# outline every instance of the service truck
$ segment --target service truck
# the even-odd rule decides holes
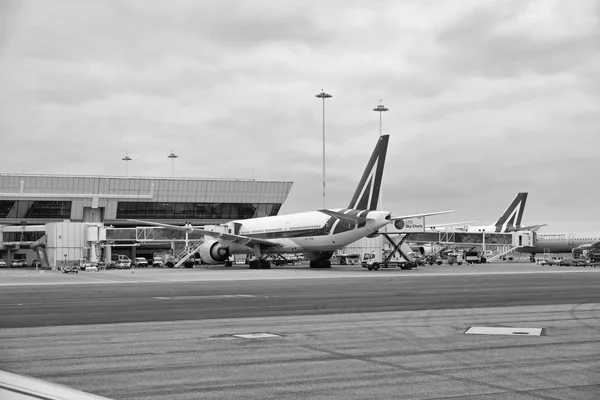
[[[361,266],[370,270],[378,270],[381,268],[398,267],[404,270],[409,270],[418,265],[415,262],[406,260],[403,257],[396,254],[386,263],[384,257],[383,251],[372,251],[370,252],[365,252],[362,257],[361,262]],[[387,257],[387,253],[385,256]]]

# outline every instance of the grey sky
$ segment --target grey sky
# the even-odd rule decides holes
[[[335,96],[326,102],[327,206],[346,207],[378,137],[379,115],[371,110],[382,100],[391,110],[383,115],[384,133],[391,134],[383,191],[384,207],[396,215],[458,208],[459,213],[430,221],[472,220],[493,223],[519,190],[530,193],[523,223],[549,223],[542,231],[600,232],[598,207],[600,159],[600,2],[594,0],[484,1],[477,0],[349,1],[142,1],[1,1],[0,6],[0,136],[2,144],[1,172],[103,175],[125,175],[124,154],[130,153],[129,174],[136,176],[171,176],[170,150],[180,156],[175,163],[176,176],[265,179],[295,181],[282,213],[299,212],[322,207],[322,102],[314,96],[323,89]]]

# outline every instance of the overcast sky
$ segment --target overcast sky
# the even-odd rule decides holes
[[[383,132],[391,134],[383,185],[383,207],[397,215],[451,209],[460,212],[427,222],[476,220],[492,224],[519,191],[530,192],[523,223],[548,223],[540,232],[600,232],[600,1],[451,0],[329,1],[186,1],[4,0],[0,2],[0,172],[125,176],[125,153],[130,155],[129,176],[171,176],[171,161],[167,157],[172,149],[179,157],[175,162],[175,176],[202,178],[252,178],[295,182],[281,213],[308,211],[322,207],[322,101],[314,96],[323,89],[334,96],[326,101],[327,207],[346,207],[379,135],[379,114],[371,110],[382,100],[389,111],[383,114]]]

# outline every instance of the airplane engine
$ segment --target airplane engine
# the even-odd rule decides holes
[[[202,262],[209,264],[214,264],[226,261],[229,256],[229,248],[223,246],[216,240],[210,240],[204,242],[201,246],[198,252],[200,255]]]
[[[434,245],[422,244],[424,245],[412,246],[411,247],[413,250],[418,252],[421,256],[427,256],[432,254],[435,250],[435,246]]]

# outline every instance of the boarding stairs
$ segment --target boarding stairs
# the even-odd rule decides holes
[[[205,240],[203,238],[198,240],[190,243],[182,249],[183,250],[174,257],[179,261],[174,265],[174,269],[179,267],[198,251]]]
[[[491,257],[487,258],[486,262],[491,262],[495,261],[499,259],[503,256],[514,251],[519,247],[517,246],[499,246],[496,251],[495,251]]]
[[[429,257],[437,257],[440,253],[449,248],[449,246],[445,245],[441,245],[433,251],[432,252],[432,253],[427,256]]]

